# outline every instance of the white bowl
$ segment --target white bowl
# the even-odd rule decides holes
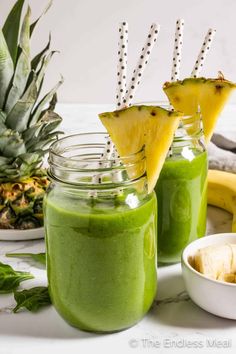
[[[40,239],[44,238],[44,230],[43,226],[38,228],[24,230],[10,229],[0,229],[0,241],[20,241]]]
[[[187,292],[192,300],[203,309],[215,315],[225,318],[236,319],[236,284],[213,280],[208,278],[194,269],[189,262],[190,258],[194,256],[197,250],[206,246],[223,244],[228,243],[232,243],[236,244],[236,233],[222,233],[220,234],[210,235],[199,239],[189,244],[184,250],[182,254],[181,264],[182,266],[182,272]]]

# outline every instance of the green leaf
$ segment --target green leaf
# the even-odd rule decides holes
[[[31,111],[35,103],[36,97],[37,97],[36,76],[35,77],[26,91],[22,97],[14,106],[8,115],[6,119],[6,123],[7,127],[8,127],[19,132],[23,132],[27,127]]]
[[[0,30],[0,109],[2,109],[6,99],[6,95],[11,81],[14,73],[14,67],[12,59],[6,42],[3,33],[1,29]]]
[[[32,114],[32,118],[30,122],[30,126],[31,126],[37,123],[38,119],[39,119],[43,109],[44,109],[47,103],[51,101],[58,89],[60,87],[64,80],[62,77],[61,79],[54,87],[50,92],[45,95],[35,108]]]
[[[27,272],[17,271],[14,270],[10,265],[4,264],[0,262],[0,293],[7,293],[12,292],[19,286],[21,282],[27,280],[32,279],[35,277],[33,275]]]
[[[51,39],[51,33],[49,36],[49,40],[47,44],[43,50],[38,54],[35,56],[31,62],[31,66],[32,70],[36,71],[37,68],[45,53],[50,49]]]
[[[52,5],[53,1],[51,0],[50,0],[48,4],[40,16],[31,24],[30,29],[30,36],[32,35],[35,28],[37,24],[41,18],[42,17],[45,15]]]
[[[41,167],[43,158],[44,152],[40,152],[38,151],[34,153],[26,153],[19,156],[15,159],[14,163],[17,167],[17,170],[19,174],[19,177],[27,176],[27,177],[32,175],[33,172],[34,174],[36,170]]]
[[[24,4],[24,0],[18,0],[13,7],[10,12],[4,24],[3,29],[3,33],[7,43],[12,60],[15,66],[17,55],[18,43],[18,39],[20,27],[20,23],[22,10]]]
[[[43,115],[38,122],[40,125],[40,130],[34,136],[31,140],[27,140],[25,143],[27,150],[28,151],[32,152],[42,148],[49,144],[58,137],[59,134],[63,134],[63,132],[59,131],[54,131],[52,134],[51,132],[61,123],[62,119],[58,114],[49,110],[47,110]],[[28,129],[29,130],[36,126],[34,126]]]
[[[4,256],[8,257],[21,258],[33,259],[31,260],[33,260],[44,265],[46,264],[46,254],[44,253],[37,253],[39,254],[31,253],[8,253]]]
[[[28,142],[30,142],[36,138],[41,127],[40,124],[37,124],[25,130],[22,134],[22,136],[26,145],[27,145]]]
[[[44,115],[40,119],[40,123],[44,123],[40,130],[39,135],[40,139],[42,138],[40,137],[44,137],[49,133],[53,131],[53,130],[57,128],[57,126],[61,123],[62,119],[57,113],[50,110],[49,110],[44,113]]]
[[[5,114],[1,109],[0,111],[0,137],[1,139],[1,135],[7,130],[7,128],[5,124],[6,115]]]
[[[6,116],[5,112],[0,109],[0,122],[4,123],[6,118]]]
[[[35,312],[42,308],[42,307],[47,306],[51,304],[51,301],[49,293],[47,287],[39,286],[41,287],[36,287],[29,289],[21,291],[15,291],[14,293],[14,297],[17,304],[13,310],[14,313],[18,312],[20,308],[25,308],[30,311]]]
[[[13,83],[7,98],[5,109],[6,112],[9,113],[16,103],[22,96],[25,90],[29,75],[31,70],[30,49],[30,22],[31,10],[29,6],[23,22],[20,35],[20,39],[19,46],[21,50],[19,57],[17,61],[16,67],[13,80]]]
[[[38,72],[37,73],[37,80],[36,82],[37,88],[38,91],[40,87],[46,71],[48,65],[52,57],[58,51],[52,51],[46,56],[45,56],[42,62],[42,64]]]
[[[54,93],[54,94],[49,104],[48,110],[53,111],[55,110],[56,105],[58,101],[57,97],[57,93]]]
[[[12,131],[8,129],[1,135],[0,142],[0,151],[3,156],[8,157],[14,157],[18,156],[18,155],[26,152],[26,150],[24,142],[18,132]]]

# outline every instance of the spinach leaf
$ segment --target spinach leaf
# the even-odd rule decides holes
[[[20,308],[25,308],[30,311],[35,312],[39,310],[39,309],[43,307],[51,304],[51,301],[47,287],[39,286],[41,287],[36,287],[29,289],[21,291],[15,291],[14,293],[14,297],[17,303],[16,307],[13,310],[14,313],[18,312]]]
[[[8,293],[13,291],[18,287],[21,282],[30,279],[34,278],[34,276],[28,272],[16,271],[9,265],[5,264],[4,264],[0,262],[0,293]]]
[[[4,256],[8,257],[25,258],[29,258],[44,265],[46,265],[46,254],[44,253],[37,253],[39,254],[31,253],[8,253]]]

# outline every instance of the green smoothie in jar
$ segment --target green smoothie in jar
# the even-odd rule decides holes
[[[180,261],[182,251],[189,243],[196,239],[205,235],[206,225],[207,197],[207,167],[208,169],[207,155],[203,140],[202,131],[200,127],[200,115],[196,115],[194,119],[184,118],[176,134],[171,148],[165,162],[155,189],[158,201],[158,261],[162,263],[174,263]]]
[[[102,175],[97,159],[98,151],[104,149],[104,134],[83,134],[62,139],[54,144],[51,150],[49,159],[50,165],[49,173],[52,181],[51,188],[46,196],[44,205],[47,254],[47,269],[49,285],[49,290],[53,304],[61,316],[72,325],[83,330],[98,332],[112,332],[127,328],[138,322],[150,308],[156,293],[157,285],[156,262],[156,227],[157,209],[155,193],[147,194],[147,187],[143,151],[139,152],[132,159],[132,168],[136,163],[139,174],[131,181],[126,172],[127,166],[122,166],[113,173],[119,173],[119,181],[115,183],[111,180],[112,168],[108,166],[103,167]]]

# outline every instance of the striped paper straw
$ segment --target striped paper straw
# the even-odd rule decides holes
[[[201,73],[204,62],[212,44],[212,41],[215,35],[216,31],[217,30],[209,29],[205,37],[204,41],[197,59],[191,74],[191,77],[195,77],[193,78],[199,77],[200,72]]]
[[[128,89],[124,98],[123,103],[126,106],[131,106],[132,104],[135,93],[140,83],[141,79],[141,78],[149,60],[150,55],[154,45],[156,43],[160,28],[161,27],[157,24],[152,24],[145,44],[143,48],[142,49],[140,57],[136,67],[134,71],[133,70],[133,75]]]
[[[183,37],[184,27],[184,20],[182,19],[178,19],[176,23],[175,40],[174,44],[173,59],[172,66],[171,81],[175,81],[179,80],[180,74],[180,68],[182,56]]]

